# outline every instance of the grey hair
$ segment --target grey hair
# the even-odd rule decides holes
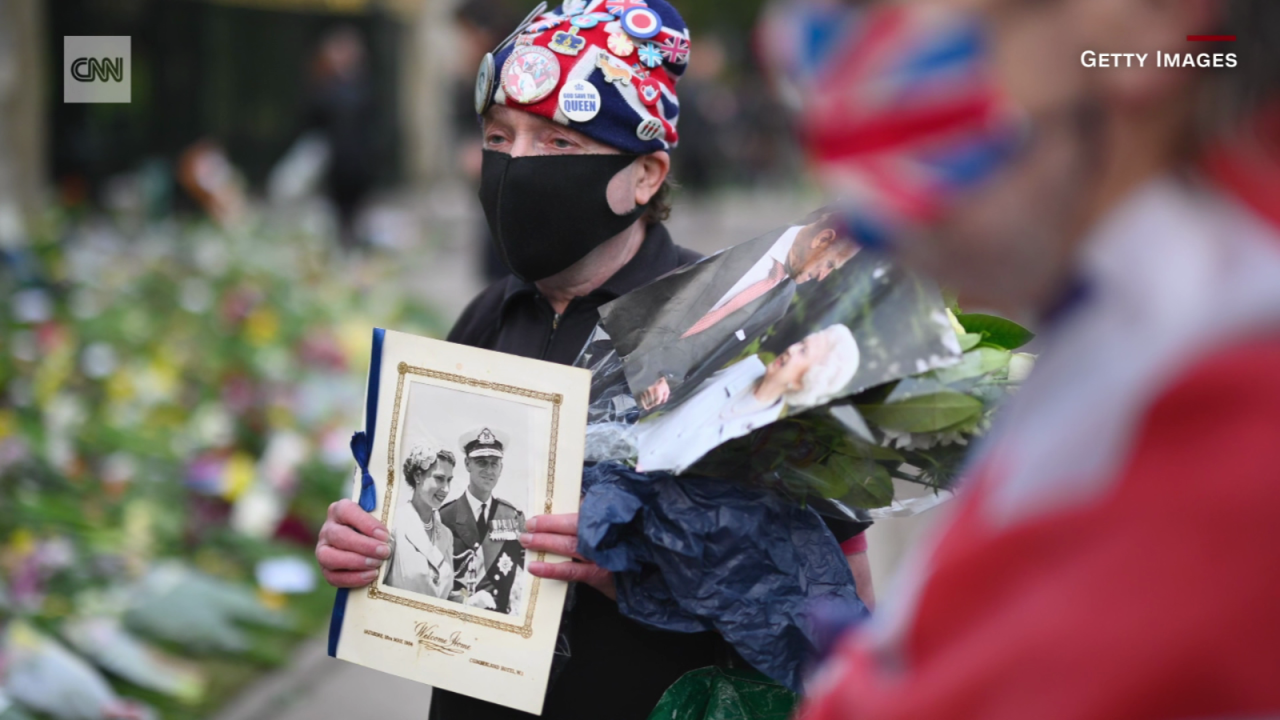
[[[442,460],[456,466],[455,458],[451,451],[442,449],[437,451],[423,445],[418,445],[413,448],[405,459],[403,465],[403,471],[404,477],[409,486],[416,488],[420,479],[429,475],[433,467]]]
[[[860,363],[860,353],[857,343],[848,327],[842,324],[834,324],[817,333],[825,337],[828,344],[828,353],[822,361],[813,363],[802,378],[802,389],[786,395],[787,406],[797,408],[815,407],[829,401],[848,385],[856,373]]]

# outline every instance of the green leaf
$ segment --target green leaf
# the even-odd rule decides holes
[[[957,319],[964,328],[968,334],[985,334],[984,343],[991,346],[1007,350],[1011,350],[1021,347],[1034,338],[1034,334],[1016,323],[1007,319],[991,315],[975,313],[962,313],[957,315]]]
[[[935,394],[943,392],[952,392],[957,390],[936,379],[932,372],[924,375],[906,378],[899,382],[895,388],[880,402],[888,404],[897,403],[916,397]]]
[[[837,456],[828,464],[828,470],[833,474],[843,478],[845,490],[842,494],[829,496],[864,509],[883,507],[891,504],[894,496],[894,489],[892,479],[887,469],[880,464],[864,461],[856,461],[844,456]]]
[[[935,371],[935,376],[939,382],[948,384],[989,374],[1002,369],[1007,366],[1012,355],[1010,351],[986,347],[979,347],[964,354],[960,362],[956,365]]]
[[[915,397],[901,402],[879,405],[860,406],[859,408],[868,420],[884,428],[915,433],[934,432],[955,425],[981,413],[982,405],[979,400],[964,394],[952,392],[942,392],[933,394]]]
[[[895,462],[900,463],[905,461],[904,456],[896,450],[876,444],[869,443],[847,436],[838,440],[832,449],[834,453],[847,456],[856,459],[864,459]]]
[[[975,333],[969,332],[958,336],[961,351],[966,352],[975,348],[982,342],[985,336],[983,333]]]

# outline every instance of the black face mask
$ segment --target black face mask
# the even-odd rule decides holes
[[[516,277],[531,282],[552,276],[570,267],[601,244],[629,227],[644,213],[645,205],[639,205],[626,215],[615,215],[607,200],[607,186],[614,176],[633,162],[639,156],[629,154],[533,156],[514,158],[504,152],[484,151],[479,197],[500,258]]]

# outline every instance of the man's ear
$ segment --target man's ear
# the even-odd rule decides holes
[[[814,249],[824,249],[830,246],[835,240],[837,236],[835,230],[828,228],[815,234],[810,243],[810,247]]]
[[[638,206],[648,203],[658,191],[666,180],[670,171],[670,155],[665,151],[659,151],[638,157],[636,162],[635,179],[635,201]]]

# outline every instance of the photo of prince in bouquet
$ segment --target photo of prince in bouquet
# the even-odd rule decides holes
[[[510,444],[505,432],[487,427],[464,434],[458,441],[469,483],[463,493],[448,503],[456,462],[450,450],[429,448],[425,442],[412,446],[403,463],[404,481],[413,490],[410,502],[398,508],[403,514],[410,507],[417,517],[397,518],[393,532],[391,557],[383,580],[387,586],[490,611],[517,616],[523,612],[525,552],[518,539],[525,526],[525,516],[513,504],[497,496],[496,489],[502,479],[504,451]]]

